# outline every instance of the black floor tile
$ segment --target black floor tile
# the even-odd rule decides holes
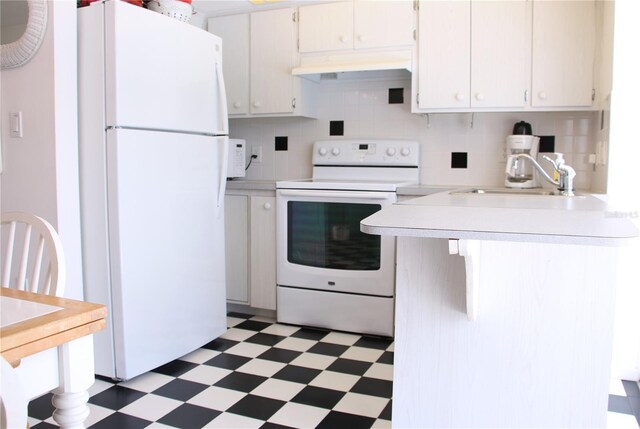
[[[388,364],[392,365],[393,363],[394,358],[394,354],[393,352],[385,351],[376,362],[379,363]]]
[[[326,409],[332,409],[342,398],[347,393],[314,386],[307,386],[290,401],[294,402]]]
[[[265,421],[271,417],[281,408],[286,404],[286,402],[274,399],[249,394],[229,408],[226,412],[237,414]]]
[[[364,374],[373,364],[369,362],[360,361],[348,359],[338,358],[327,368],[327,370],[337,372],[360,376]]]
[[[320,423],[315,429],[329,429],[344,428],[363,429],[370,428],[376,420],[372,418],[345,413],[335,411],[331,411]]]
[[[177,377],[198,366],[197,364],[190,362],[179,360],[175,360],[152,370],[154,372],[159,373],[170,376]]]
[[[292,365],[287,365],[273,376],[273,378],[304,384],[308,384],[322,372],[321,370],[303,367]]]
[[[240,391],[248,393],[267,380],[267,377],[258,376],[256,375],[237,372],[233,372],[214,384],[214,386],[219,387]]]
[[[355,393],[359,393],[367,395],[377,396],[387,398],[392,398],[392,381],[370,378],[366,377],[362,377],[353,387],[350,391]]]
[[[91,429],[112,429],[116,428],[121,429],[140,429],[148,427],[152,422],[122,413],[117,412],[108,416],[91,426]]]
[[[218,355],[203,364],[231,370],[235,370],[251,360],[250,358],[242,356],[235,355],[224,353]]]
[[[349,347],[348,346],[330,343],[325,343],[319,342],[306,351],[309,353],[313,353],[332,356],[339,356],[343,354]]]
[[[48,393],[33,400],[29,402],[28,407],[28,415],[36,419],[41,420],[45,420],[52,416],[53,412],[55,409],[51,402],[53,395],[54,394]]]
[[[637,421],[640,427],[640,397],[628,397],[628,401],[632,412],[636,418]]]
[[[258,333],[245,340],[245,342],[264,345],[269,346],[273,346],[277,344],[288,337],[280,336],[269,334],[262,333]]]
[[[234,346],[240,342],[222,338],[219,338],[214,340],[203,346],[203,348],[211,350],[223,352]]]
[[[256,331],[261,331],[266,328],[272,325],[271,323],[256,321],[252,320],[248,320],[243,322],[233,327],[235,328]]]
[[[182,379],[175,379],[152,392],[157,395],[185,402],[195,396],[209,387],[208,385]]]
[[[378,418],[381,419],[391,421],[392,419],[392,400],[390,400],[381,413]]]
[[[245,319],[249,319],[253,317],[253,315],[249,314],[242,313],[238,312],[229,312],[228,314],[227,312],[227,316],[237,318]]]
[[[59,429],[59,427],[58,425],[54,425],[43,421],[33,426],[28,427],[31,429]]]
[[[287,426],[285,426],[269,422],[267,422],[261,426],[260,425],[260,429],[295,429],[295,428]]]
[[[377,337],[368,337],[364,336],[354,344],[354,346],[361,347],[377,349],[382,350],[386,350],[390,346],[393,341],[389,339]]]
[[[146,393],[116,385],[111,387],[89,398],[88,402],[97,405],[113,410],[118,410],[143,397]]]
[[[182,429],[200,429],[204,427],[222,412],[210,409],[190,404],[183,404],[157,421],[160,423]]]
[[[301,354],[301,352],[290,350],[273,347],[265,352],[258,356],[259,359],[274,361],[284,363],[289,363]]]
[[[632,381],[622,380],[622,383],[624,387],[627,396],[630,397],[640,397],[640,388],[638,387],[638,383]]]
[[[311,340],[318,341],[325,337],[330,331],[324,330],[305,328],[301,328],[290,336],[292,337]]]

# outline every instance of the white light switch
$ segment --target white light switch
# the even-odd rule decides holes
[[[23,138],[22,119],[22,112],[10,112],[10,133],[11,137]]]

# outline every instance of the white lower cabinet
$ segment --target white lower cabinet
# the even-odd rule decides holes
[[[249,191],[243,192],[228,192],[225,198],[225,233],[227,292],[227,300],[231,303],[248,305],[255,308],[271,310],[276,310],[276,261],[275,257],[276,241],[275,231],[276,227],[275,204],[275,196],[256,195]]]

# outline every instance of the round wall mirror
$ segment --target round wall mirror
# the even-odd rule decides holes
[[[41,44],[45,34],[47,22],[47,0],[1,0],[0,5],[1,25],[2,31],[0,37],[0,68],[5,69],[18,67],[27,63],[37,51]]]

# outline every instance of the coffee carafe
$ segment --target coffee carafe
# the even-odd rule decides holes
[[[513,134],[508,136],[506,140],[506,151],[508,159],[512,155],[523,154],[528,154],[535,160],[537,156],[539,143],[539,137],[533,136],[531,125],[523,120],[514,125]],[[510,174],[505,174],[505,186],[512,188],[534,188],[539,186],[532,163],[527,160],[522,158],[518,159],[512,159],[513,165],[509,167]]]

